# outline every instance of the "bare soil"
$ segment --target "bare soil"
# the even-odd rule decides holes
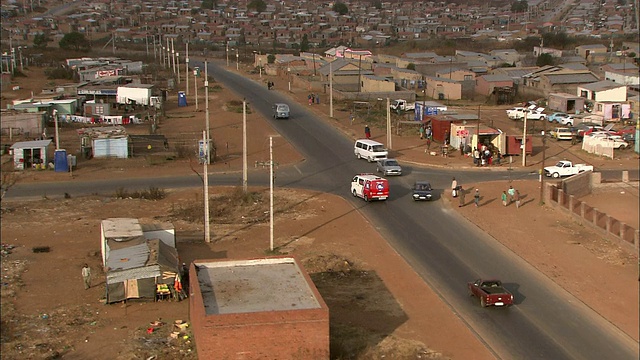
[[[130,217],[171,221],[176,227],[180,260],[241,258],[269,255],[266,188],[251,189],[253,202],[240,202],[235,188],[212,188],[213,208],[212,243],[203,243],[203,224],[197,215],[202,213],[202,192],[197,190],[168,191],[165,199],[155,201],[92,196],[66,199],[40,198],[31,201],[3,200],[2,227],[2,295],[2,355],[8,359],[68,358],[73,359],[145,359],[155,354],[159,359],[196,359],[194,346],[190,339],[168,339],[174,320],[188,320],[188,302],[136,302],[104,306],[104,275],[100,269],[99,232],[101,219],[112,217]],[[278,252],[296,255],[303,263],[330,309],[332,359],[493,358],[483,345],[357,211],[340,197],[299,190],[280,189],[276,190],[275,245]],[[636,251],[607,240],[598,232],[581,225],[559,210],[539,205],[538,182],[515,180],[478,184],[461,184],[468,189],[479,187],[483,196],[480,207],[451,205],[449,197],[442,198],[443,206],[450,206],[563,287],[629,335],[638,341],[638,260]],[[193,158],[145,157],[123,161],[84,159],[72,174],[28,170],[19,181],[73,181],[115,177],[175,175],[201,171]],[[238,96],[220,90],[210,102],[216,115],[214,136],[220,150],[211,171],[238,171],[239,164],[241,114],[229,112],[227,104]],[[173,104],[159,129],[171,140],[200,138],[204,121],[203,111],[195,111],[194,105],[179,109]],[[417,136],[394,136],[394,150],[402,161],[442,166],[465,166],[467,159],[454,156],[446,159],[425,154]],[[638,215],[638,183],[613,191],[593,194],[589,199],[615,216]],[[269,121],[253,113],[248,118],[254,141],[249,144],[249,164],[268,160]],[[280,137],[273,152],[282,167],[302,160],[301,156]],[[523,207],[516,209],[500,205],[499,196],[511,184],[523,193]],[[362,123],[350,124],[347,111],[344,119],[327,119],[347,133],[357,137]],[[83,290],[80,269],[85,262],[91,266],[95,279],[92,289]],[[79,143],[72,128],[61,136],[70,150]],[[307,91],[296,89],[291,98],[305,100]],[[154,320],[162,322],[153,333],[146,332]],[[325,104],[311,107],[317,112],[327,115]],[[283,91],[286,82],[275,78],[276,87]],[[33,252],[34,247],[49,247],[49,252]]]

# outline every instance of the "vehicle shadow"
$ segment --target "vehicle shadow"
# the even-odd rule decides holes
[[[525,296],[519,292],[520,285],[516,283],[503,283],[503,287],[509,291],[510,292],[511,292],[514,297],[514,302],[513,300],[514,305],[517,305],[523,303],[526,298],[526,296]]]

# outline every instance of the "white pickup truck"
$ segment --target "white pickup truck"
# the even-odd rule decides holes
[[[393,101],[390,105],[390,109],[394,111],[414,111],[415,109],[415,102],[408,102],[402,99],[398,99]]]
[[[545,120],[547,115],[543,113],[544,108],[515,108],[507,110],[507,115],[509,119],[516,120],[520,120],[524,119],[526,113],[527,120]]]
[[[563,160],[558,162],[557,164],[553,166],[544,167],[545,175],[549,177],[557,178],[575,175],[587,171],[592,171],[594,170],[593,166],[584,164],[574,164],[570,161]]]

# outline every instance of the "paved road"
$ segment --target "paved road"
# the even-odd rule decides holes
[[[349,182],[354,173],[375,171],[375,165],[355,158],[352,151],[352,141],[298,104],[293,103],[279,93],[266,90],[263,85],[226,71],[211,63],[209,73],[230,89],[251,101],[252,108],[270,118],[273,102],[289,102],[292,116],[289,120],[272,120],[276,130],[299,149],[307,160],[299,165],[279,168],[277,186],[308,188],[337,194],[350,200],[377,228],[394,247],[490,348],[499,359],[638,359],[637,343],[503,246],[447,207],[446,202],[416,203],[410,199],[409,185],[416,178],[428,178],[437,189],[448,188],[452,172],[407,167],[402,177],[390,179],[392,198],[386,202],[366,203],[349,195]],[[466,282],[482,276],[501,277],[516,297],[516,306],[506,309],[484,309],[466,293]],[[127,188],[155,186],[169,188],[201,185],[197,176],[175,178],[126,179]],[[63,191],[71,194],[90,193],[102,187],[104,191],[124,185],[112,182],[100,183],[48,184],[44,187],[51,194]],[[468,172],[458,171],[454,175],[463,183],[534,176],[523,172]],[[11,189],[10,196],[33,195],[44,189],[28,184],[21,184]],[[240,174],[211,177],[210,184],[240,184]],[[251,173],[249,185],[262,185],[268,182],[268,174]]]

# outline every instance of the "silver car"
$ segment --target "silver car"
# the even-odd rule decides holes
[[[385,159],[377,161],[377,172],[381,172],[385,175],[401,175],[402,171],[401,167],[398,162],[394,159]]]

